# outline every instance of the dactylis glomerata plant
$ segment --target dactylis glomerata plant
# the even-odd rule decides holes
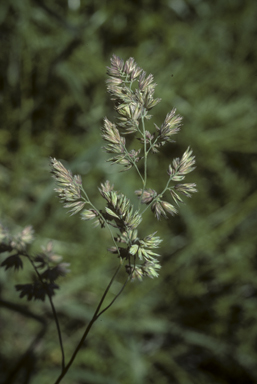
[[[182,119],[173,108],[166,116],[160,127],[147,121],[153,117],[148,113],[162,100],[154,97],[154,93],[156,85],[152,74],[148,75],[137,65],[132,57],[125,62],[114,54],[111,59],[111,66],[107,68],[107,89],[114,103],[114,108],[118,115],[116,122],[112,122],[105,118],[101,133],[103,139],[106,143],[104,150],[113,156],[108,160],[112,164],[119,164],[124,172],[134,168],[139,177],[140,187],[134,192],[138,198],[138,206],[136,210],[126,195],[115,190],[108,180],[100,186],[99,191],[105,202],[105,209],[99,209],[93,204],[83,187],[81,177],[77,175],[73,176],[71,172],[64,167],[62,163],[51,157],[51,164],[52,172],[57,184],[56,192],[72,216],[80,211],[82,220],[94,220],[94,225],[109,230],[112,243],[108,251],[118,256],[120,262],[81,340],[68,364],[65,364],[65,360],[60,329],[57,316],[55,312],[52,300],[52,296],[56,287],[54,283],[55,278],[66,273],[67,264],[63,263],[51,268],[49,266],[50,259],[46,251],[31,261],[36,271],[38,279],[33,287],[38,286],[34,298],[40,298],[46,292],[50,300],[56,321],[62,353],[62,371],[56,383],[60,382],[70,367],[77,353],[84,341],[92,325],[102,313],[110,307],[122,291],[129,280],[137,279],[141,280],[145,277],[157,277],[160,269],[159,254],[155,252],[162,240],[155,232],[141,239],[139,230],[145,211],[150,208],[157,220],[177,213],[174,203],[178,205],[182,200],[182,195],[189,197],[196,191],[196,185],[192,183],[183,183],[185,176],[194,169],[195,159],[190,148],[185,151],[181,158],[175,158],[167,168],[167,178],[161,190],[156,191],[147,183],[148,169],[148,158],[151,154],[156,155],[164,145],[173,142],[174,136],[180,129]],[[101,309],[104,300],[114,279],[123,264],[129,277],[118,294],[105,308]],[[126,140],[126,135],[133,135],[138,141],[139,149],[129,149]],[[34,296],[31,287],[18,286],[17,290],[21,290],[21,296],[27,295],[29,299]],[[8,267],[11,262],[15,268],[19,268],[19,261],[9,258],[1,264]],[[40,267],[48,266],[42,275],[38,271],[37,262],[41,263]],[[146,130],[146,121],[150,127]],[[11,258],[18,258],[15,254]]]

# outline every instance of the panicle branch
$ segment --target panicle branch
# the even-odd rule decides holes
[[[77,175],[73,176],[71,172],[64,167],[62,163],[54,158],[50,158],[51,166],[51,172],[57,183],[57,187],[55,189],[64,205],[65,208],[71,208],[68,213],[71,213],[71,216],[77,213],[82,210],[87,201],[81,196],[82,187],[82,183],[81,176]]]
[[[113,163],[117,163],[124,166],[124,170],[128,170],[133,166],[137,168],[136,163],[144,157],[146,157],[145,153],[143,157],[139,157],[140,149],[127,150],[125,139],[119,133],[119,129],[124,135],[138,132],[140,141],[143,145],[148,134],[148,141],[151,136],[150,132],[145,133],[140,127],[140,123],[142,119],[150,119],[151,117],[148,112],[159,103],[161,99],[154,99],[153,96],[156,85],[153,81],[153,74],[146,76],[145,72],[139,67],[133,58],[130,58],[125,62],[114,54],[111,59],[111,66],[107,68],[107,73],[110,77],[107,81],[107,89],[115,103],[115,109],[118,115],[117,122],[115,125],[109,122],[105,119],[102,134],[103,139],[110,143],[104,149],[109,153],[115,153],[115,157],[108,160]],[[111,142],[115,135],[115,143]],[[113,135],[111,133],[113,130]]]
[[[184,179],[186,174],[190,173],[191,172],[196,168],[192,166],[195,164],[195,156],[192,155],[192,151],[188,146],[188,148],[183,155],[181,159],[177,158],[173,159],[172,165],[169,165],[168,173],[170,177],[171,180],[176,181],[180,181]]]

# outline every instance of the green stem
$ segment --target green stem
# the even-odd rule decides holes
[[[153,148],[155,144],[158,140],[159,139],[159,135],[156,136],[158,137],[156,137],[154,142],[152,142],[154,143],[150,142],[150,145],[147,151],[147,155],[149,153],[152,148]]]
[[[142,116],[142,123],[144,139],[144,190],[146,185],[147,179],[147,157],[148,153],[146,149],[146,145],[145,128],[144,119]]]
[[[133,160],[133,164],[142,181],[144,184],[144,180],[135,162]]]
[[[125,145],[123,145],[123,149],[125,152],[130,161],[132,160],[133,165],[135,168],[137,172],[143,183],[144,183],[144,180],[137,166],[135,161],[132,159],[131,159],[127,149]]]
[[[142,181],[143,185],[144,183],[144,179],[140,172],[136,163],[133,159],[132,162],[139,176]],[[127,155],[129,156],[129,154],[126,147],[124,147],[125,150]]]
[[[146,142],[145,129],[144,119],[143,116],[141,120],[142,122],[143,133],[144,145],[144,178],[142,178],[143,184],[142,193],[140,199],[139,198],[138,208],[139,210],[140,205],[142,200],[143,194],[146,188],[147,178],[147,160],[148,152],[146,148],[147,146]]]
[[[85,330],[85,331],[71,358],[70,360],[57,379],[54,384],[58,384],[63,378],[66,374],[71,366],[78,352],[82,346],[92,326],[101,314],[110,307],[115,300],[113,300],[109,306],[107,307],[99,314],[100,309],[109,290],[114,280],[120,269],[122,264],[120,264],[116,270],[107,287],[100,301],[92,318]],[[116,298],[115,299],[116,299],[121,292],[119,292]]]
[[[168,188],[171,180],[171,177],[170,177],[164,189],[161,194],[164,194]]]
[[[122,292],[127,284],[131,277],[131,273],[126,280],[122,287],[118,293],[107,307],[102,310],[97,316],[97,318],[101,316],[107,309],[111,307],[111,306],[116,300]]]
[[[169,186],[170,180],[171,182],[171,177],[170,177],[163,191],[159,194],[150,202],[142,212],[141,215],[143,215],[148,208],[159,198],[166,192]]]
[[[87,203],[90,203],[91,204],[90,200],[87,194],[82,185],[80,187],[84,194],[86,198],[85,200],[82,196],[83,200]]]
[[[93,209],[94,210],[95,210],[104,222],[109,231],[113,241],[118,251],[119,255],[120,256],[121,256],[120,253],[119,248],[114,238],[114,236],[109,224],[98,209],[96,208],[90,200],[86,192],[82,186],[81,185],[81,190],[82,190],[86,197],[86,200],[83,198],[86,202],[86,203],[90,204]]]

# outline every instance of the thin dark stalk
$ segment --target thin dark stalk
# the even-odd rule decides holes
[[[127,284],[131,277],[131,274],[126,280],[122,287],[118,293],[107,307],[102,310],[97,316],[98,319],[105,311],[111,307],[111,306],[116,300],[122,292]]]
[[[60,327],[57,315],[52,299],[51,295],[49,293],[48,297],[51,305],[52,310],[55,320],[58,334],[59,340],[62,356],[62,370],[66,369],[65,368],[65,354],[62,339]]]
[[[46,293],[50,302],[50,303],[55,321],[56,326],[58,335],[59,341],[60,346],[62,355],[62,371],[64,370],[65,366],[65,355],[64,350],[61,333],[60,326],[58,318],[53,302],[50,294],[49,294],[46,289]],[[43,285],[44,287],[44,283],[39,272],[38,271],[33,261],[30,256],[26,253],[23,255],[27,256],[33,267],[40,281]]]
[[[98,314],[106,296],[114,280],[120,269],[122,264],[120,264],[116,270],[107,287],[99,303],[93,316],[91,320],[87,326],[83,335],[72,356],[70,360],[57,379],[54,384],[58,384],[63,378],[66,374],[71,366],[76,356],[83,344],[92,326],[97,319],[100,315]],[[107,307],[109,308],[112,303]]]

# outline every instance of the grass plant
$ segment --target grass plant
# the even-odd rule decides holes
[[[15,285],[21,298],[26,297],[29,301],[49,299],[56,325],[61,353],[61,372],[55,383],[59,383],[69,370],[76,356],[88,335],[92,326],[103,313],[110,308],[129,282],[135,280],[141,281],[146,277],[157,278],[161,269],[160,254],[156,252],[162,241],[155,230],[146,236],[140,234],[144,224],[144,213],[150,209],[156,220],[166,219],[178,213],[177,207],[183,202],[182,197],[190,197],[196,190],[196,184],[184,182],[186,175],[194,170],[195,158],[189,146],[180,158],[174,158],[167,166],[167,177],[158,188],[152,186],[148,178],[149,164],[148,160],[150,156],[158,156],[165,145],[173,145],[175,136],[180,130],[182,117],[176,114],[175,108],[168,112],[160,127],[150,122],[153,116],[149,113],[162,99],[154,98],[155,86],[153,75],[148,75],[131,57],[125,62],[114,54],[111,59],[111,65],[107,69],[107,90],[114,104],[114,110],[118,114],[114,123],[105,117],[101,133],[105,145],[102,149],[112,156],[107,160],[112,164],[118,164],[123,172],[135,171],[138,176],[139,186],[135,191],[138,201],[136,208],[124,191],[116,191],[113,185],[107,180],[97,189],[105,202],[104,208],[98,208],[83,186],[81,175],[74,175],[57,159],[51,158],[51,171],[56,182],[56,191],[65,208],[69,210],[70,215],[80,214],[82,220],[93,221],[93,225],[109,232],[111,242],[108,252],[117,256],[117,267],[104,292],[95,311],[70,359],[66,362],[64,345],[57,312],[54,305],[53,297],[58,286],[55,280],[69,272],[69,264],[62,261],[61,257],[55,254],[51,243],[35,256],[30,255],[29,247],[33,240],[33,229],[29,226],[23,229],[19,234],[14,236],[1,226],[0,251],[9,254],[0,265],[6,269],[13,268],[19,271],[23,266],[23,257],[28,259],[34,271],[34,280],[29,283]],[[115,279],[121,268],[125,268],[127,278],[119,291],[108,304],[104,304],[107,295]]]

